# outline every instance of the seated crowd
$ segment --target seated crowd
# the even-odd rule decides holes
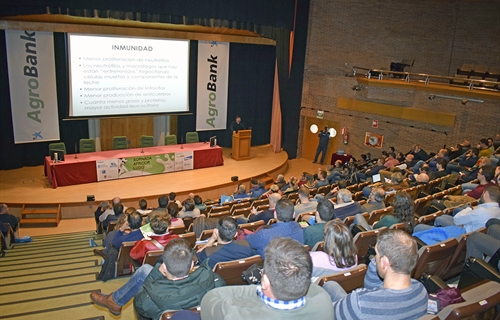
[[[422,279],[413,277],[421,255],[418,247],[443,243],[454,238],[468,240],[463,248],[465,256],[487,261],[498,273],[500,268],[500,151],[494,139],[481,139],[476,147],[467,141],[430,154],[416,144],[406,153],[398,152],[392,147],[375,160],[368,154],[344,164],[340,161],[319,169],[316,174],[305,172],[300,178],[292,177],[287,181],[281,173],[268,187],[263,180],[252,179],[249,185],[239,184],[232,195],[205,201],[199,195],[191,194],[181,202],[174,192],[159,197],[157,208],[149,207],[146,199],[140,199],[136,207],[126,207],[119,197],[101,203],[95,212],[97,233],[103,233],[102,249],[94,249],[94,253],[102,257],[102,269],[98,279],[105,281],[114,277],[124,243],[135,242],[127,254],[132,261],[131,276],[123,286],[110,293],[92,292],[89,297],[95,304],[106,308],[114,315],[120,315],[124,306],[132,300],[137,319],[160,319],[165,311],[182,310],[186,319],[302,319],[307,318],[330,319],[417,319],[427,314],[429,292]],[[260,260],[258,275],[247,280],[249,285],[228,285],[226,276],[213,271],[221,264],[233,261],[243,262],[251,257]],[[3,235],[11,228],[15,232],[19,225],[19,219],[9,213],[6,205],[0,203],[0,219]],[[363,283],[354,288],[347,287],[334,275],[339,274],[347,276],[360,270],[364,273]],[[363,248],[358,240],[364,237],[370,241],[370,248]],[[154,261],[147,260],[148,253],[157,251],[158,259]]]

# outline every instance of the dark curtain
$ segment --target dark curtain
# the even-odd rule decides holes
[[[44,157],[48,155],[48,146],[50,142],[42,142],[19,144],[14,144],[13,126],[10,99],[8,76],[8,72],[2,72],[0,75],[0,125],[2,129],[0,141],[0,145],[3,155],[0,159],[0,170],[19,168],[25,166],[34,166],[42,164]],[[58,104],[58,111],[60,131],[60,140],[66,144],[67,153],[73,153],[75,143],[78,143],[79,139],[88,137],[88,126],[86,120],[70,121],[63,121],[61,120],[68,117],[68,106],[69,96],[65,36],[60,33],[54,33],[54,38],[57,94]],[[5,39],[5,31],[2,30],[0,40],[0,62],[2,70],[7,71],[7,61]]]
[[[298,138],[298,134],[300,118],[300,111],[302,96],[303,75],[304,71],[307,37],[308,24],[309,0],[297,0],[297,12],[295,28],[294,48],[293,49],[291,71],[288,67],[289,63],[290,37],[286,30],[281,30],[276,40],[278,64],[278,76],[280,83],[280,93],[282,117],[283,150],[287,152],[289,160],[297,157]]]
[[[230,48],[227,120],[227,130],[198,131],[200,141],[206,141],[212,136],[217,136],[219,146],[231,147],[231,133],[229,129],[231,123],[238,114],[247,127],[252,126],[252,145],[261,145],[269,143],[271,119],[272,97],[274,69],[275,47],[271,46],[231,43]],[[197,41],[191,41],[190,76],[190,110],[194,115],[178,117],[178,137],[185,137],[186,132],[196,130],[196,109]]]

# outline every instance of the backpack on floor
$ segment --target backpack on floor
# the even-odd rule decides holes
[[[116,264],[118,257],[118,251],[116,248],[112,247],[113,248],[109,249],[105,261],[99,274],[97,278],[97,280],[101,280],[105,282],[106,281],[115,277],[116,268]]]

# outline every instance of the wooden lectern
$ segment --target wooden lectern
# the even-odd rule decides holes
[[[239,130],[237,133],[233,133],[232,138],[232,158],[236,160],[246,160],[250,159],[251,133],[253,132],[250,130]]]

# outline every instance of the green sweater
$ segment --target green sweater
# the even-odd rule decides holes
[[[188,309],[200,305],[202,299],[206,292],[214,288],[225,285],[224,280],[211,270],[208,265],[208,259],[206,259],[201,266],[184,279],[173,281],[168,279],[160,272],[157,264],[150,273],[144,282],[142,287],[134,298],[134,306],[136,311],[146,318],[159,319],[165,310],[175,310]]]
[[[393,224],[396,224],[400,222],[392,215],[384,215],[378,222],[377,221],[373,227],[374,229],[378,229],[384,227],[390,228]]]
[[[322,288],[316,285],[311,284],[306,297],[306,304],[299,308],[292,310],[277,310],[265,304],[257,294],[255,285],[239,286],[229,286],[212,290],[206,294],[202,301],[201,308],[201,316],[203,320],[232,320],[236,319],[241,320],[258,320],[262,319],[283,320],[294,320],[315,319],[313,320],[333,319],[333,309],[331,299],[327,292]]]

